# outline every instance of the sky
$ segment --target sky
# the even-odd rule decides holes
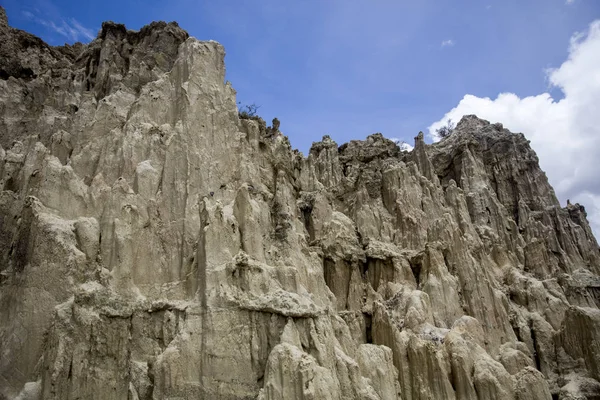
[[[222,0],[218,1],[164,0],[77,1],[69,0],[0,0],[0,4],[6,8],[10,25],[36,34],[52,45],[92,40],[105,19],[120,22],[135,30],[154,20],[176,21],[193,36],[202,40],[217,40],[226,48],[227,78],[236,90],[241,104],[259,104],[259,114],[269,122],[275,116],[281,121],[281,130],[290,137],[291,145],[307,154],[311,144],[327,133],[339,144],[377,132],[410,143],[419,131],[427,132],[429,141],[436,141],[435,129],[450,117],[456,122],[465,114],[474,114],[528,136],[562,204],[568,199],[585,204],[595,232],[600,235],[600,181],[596,175],[600,161],[600,21],[600,0],[302,0]]]

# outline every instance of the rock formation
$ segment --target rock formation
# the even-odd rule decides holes
[[[313,145],[307,158],[292,149],[286,137],[259,119],[239,119],[234,90],[225,82],[224,49],[220,44],[193,39],[174,23],[152,23],[135,33],[116,23],[104,23],[98,37],[88,45],[52,47],[33,36],[10,27],[0,7],[0,399],[366,399],[600,399],[600,252],[580,204],[561,208],[525,137],[469,115],[463,119],[451,136],[431,146],[419,134],[413,151],[407,153],[379,134],[339,146],[328,137]]]

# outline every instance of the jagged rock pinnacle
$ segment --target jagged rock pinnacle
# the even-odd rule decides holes
[[[462,119],[451,136],[430,146],[418,134],[413,152],[406,152],[379,133],[338,146],[328,135],[313,145],[307,158],[292,150],[276,119],[268,129],[263,119],[239,119],[234,90],[225,81],[224,48],[216,42],[202,42],[190,36],[175,23],[155,22],[136,32],[106,21],[98,37],[89,44],[52,47],[32,35],[9,27],[0,7],[0,398],[15,399],[460,399],[570,399],[600,396],[600,376],[600,254],[581,205],[561,207],[526,138],[471,115]]]

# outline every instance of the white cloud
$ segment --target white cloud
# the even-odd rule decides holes
[[[89,40],[93,40],[95,37],[94,32],[90,29],[86,28],[79,23],[78,21],[71,17],[70,22],[72,26],[78,34]]]
[[[455,45],[455,43],[452,39],[449,39],[442,41],[441,44],[442,47],[451,47]]]
[[[467,94],[458,105],[429,127],[429,134],[436,141],[435,130],[443,125],[449,119],[459,121],[463,115],[475,114],[492,122],[500,122],[511,131],[524,133],[538,155],[542,169],[544,169],[560,200],[564,204],[568,198],[572,203],[579,202],[585,205],[588,212],[588,217],[596,234],[600,236],[600,182],[598,168],[600,164],[600,113],[598,109],[600,102],[600,19],[590,25],[586,33],[572,35],[568,59],[558,68],[547,71],[550,86],[560,89],[564,94],[564,98],[556,100],[548,93],[523,98],[511,93],[500,93],[496,99],[482,98]]]
[[[61,18],[60,21],[53,21],[42,18],[29,11],[22,11],[23,15],[30,20],[35,22],[61,35],[74,42],[84,40],[88,41],[93,40],[95,36],[92,30],[86,28],[75,19],[71,17],[67,20]]]
[[[576,1],[574,0],[566,0],[566,4],[568,4],[569,5],[574,3]]]

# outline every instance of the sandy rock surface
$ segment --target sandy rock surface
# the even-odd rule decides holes
[[[600,397],[600,252],[581,205],[561,207],[526,137],[472,116],[465,116],[451,136],[431,146],[424,143],[422,133],[415,138],[415,149],[408,153],[380,134],[339,146],[328,137],[313,145],[307,158],[292,149],[276,123],[270,128],[262,120],[239,119],[235,91],[225,82],[224,47],[192,38],[174,23],[155,22],[135,32],[113,22],[104,23],[98,37],[88,45],[52,47],[31,35],[10,27],[0,7],[0,399],[387,399],[592,399]]]

